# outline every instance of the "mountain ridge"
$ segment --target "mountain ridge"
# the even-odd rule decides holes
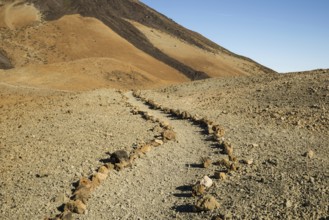
[[[149,42],[144,35],[124,19],[136,21],[150,27],[166,32],[202,49],[209,51],[220,50],[220,51],[250,62],[256,62],[248,58],[235,54],[211,41],[198,33],[187,29],[173,21],[164,15],[158,12],[139,1],[125,0],[96,0],[92,1],[80,0],[73,1],[61,0],[54,1],[28,0],[43,12],[46,20],[54,20],[66,14],[73,14],[77,13],[84,16],[97,18],[131,43],[138,48],[182,72],[188,77],[193,80],[196,79],[207,78],[209,74],[193,69],[192,69],[178,61],[171,58],[162,53]],[[255,64],[260,67],[259,69],[265,73],[273,73],[274,71],[257,63]]]

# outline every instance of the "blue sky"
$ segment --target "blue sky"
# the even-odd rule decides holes
[[[229,50],[235,53],[249,57],[262,64],[279,72],[284,72],[308,70],[320,68],[329,68],[329,0],[201,0],[141,0],[141,1],[182,25],[190,29],[198,32]]]

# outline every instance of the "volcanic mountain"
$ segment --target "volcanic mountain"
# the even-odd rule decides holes
[[[237,55],[216,44],[199,34],[183,27],[139,1],[130,0],[29,0],[25,2],[3,2],[0,11],[1,40],[0,45],[0,68],[10,70],[0,71],[0,75],[3,82],[22,85],[71,90],[81,90],[104,87],[125,88],[148,88],[212,77],[257,75],[274,73],[275,72],[245,57]]]

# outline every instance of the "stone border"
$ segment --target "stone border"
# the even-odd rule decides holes
[[[227,179],[227,173],[233,172],[239,170],[238,162],[243,164],[250,165],[254,162],[251,160],[240,160],[239,162],[236,156],[233,153],[233,147],[231,143],[225,140],[225,129],[221,125],[217,124],[210,120],[205,117],[202,117],[196,114],[194,115],[186,111],[182,111],[178,109],[173,109],[165,107],[153,100],[142,97],[141,91],[133,90],[133,96],[141,100],[152,109],[159,110],[165,113],[169,114],[173,117],[185,120],[189,120],[201,127],[206,133],[212,137],[212,139],[218,143],[218,147],[227,155],[228,159],[225,158],[214,162],[212,162],[210,158],[201,158],[201,167],[206,168],[213,164],[222,167],[227,171],[216,171],[214,175],[215,178],[224,181]],[[211,187],[212,181],[207,175],[201,180],[196,182],[195,186],[192,186],[192,190],[191,195],[197,198],[194,207],[194,211],[210,211],[218,208],[219,204],[214,197],[206,194],[207,190]],[[221,215],[214,218],[222,219],[224,217]]]
[[[146,120],[151,122],[156,123],[162,128],[161,137],[140,145],[135,149],[128,153],[128,152],[121,150],[116,151],[112,153],[110,157],[101,161],[106,161],[101,166],[97,168],[97,172],[88,177],[81,177],[77,183],[72,185],[77,185],[73,191],[69,202],[63,204],[61,207],[63,207],[63,211],[59,214],[54,217],[46,218],[43,220],[68,220],[73,219],[73,213],[80,214],[84,214],[87,209],[87,204],[89,199],[94,191],[108,178],[109,174],[115,170],[120,171],[127,167],[131,167],[134,161],[144,156],[148,152],[155,148],[160,146],[169,141],[175,140],[176,136],[171,125],[153,116],[146,111],[142,111],[128,102],[128,98],[124,96],[123,91],[119,90],[118,93],[120,93],[125,102],[127,107],[131,108],[131,113],[135,115],[139,115]]]

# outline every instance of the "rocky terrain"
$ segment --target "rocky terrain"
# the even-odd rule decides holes
[[[63,213],[63,205],[68,203],[79,179],[97,174],[97,170],[110,158],[110,154],[120,149],[131,153],[138,146],[143,146],[153,140],[161,138],[162,129],[159,122],[169,125],[176,134],[175,140],[167,142],[160,146],[147,148],[145,156],[135,160],[132,165],[120,171],[110,170],[109,176],[92,193],[82,214],[71,214],[68,219],[216,219],[284,218],[291,219],[325,219],[329,217],[328,202],[329,197],[328,186],[328,107],[329,102],[328,71],[315,74],[305,73],[256,77],[210,79],[152,90],[144,90],[137,93],[147,101],[136,98],[131,94],[109,89],[81,92],[73,92],[12,86],[1,83],[1,178],[0,213],[1,219],[35,219],[52,218]],[[197,211],[196,207],[202,196],[193,196],[193,186],[205,176],[211,177],[212,185],[205,194],[213,196],[219,207],[209,211]],[[223,131],[217,140],[207,126],[218,124]],[[224,142],[233,147],[233,156],[227,156],[227,151],[223,147]],[[139,111],[148,112],[146,117],[140,116]],[[151,109],[146,102],[158,107]],[[209,159],[208,166],[204,165],[205,158]]]
[[[107,153],[118,149],[127,150],[142,141],[146,141],[156,134],[153,130],[154,125],[138,117],[131,114],[120,94],[113,90],[99,90],[94,92],[74,93],[14,87],[1,84],[0,119],[1,170],[0,219],[40,219],[58,212],[56,208],[66,202],[71,194],[72,184],[82,176],[90,175],[101,164],[100,160],[108,158]]]
[[[213,191],[222,202],[224,210],[229,211],[236,219],[267,218],[327,219],[329,210],[328,173],[326,167],[328,167],[329,89],[328,85],[329,79],[328,70],[318,70],[314,73],[310,72],[261,77],[213,79],[164,88],[159,90],[143,91],[142,96],[148,99],[155,100],[165,106],[199,115],[222,125],[225,129],[227,138],[233,145],[238,158],[252,161],[251,165],[231,177],[226,183],[220,182],[218,188]]]

